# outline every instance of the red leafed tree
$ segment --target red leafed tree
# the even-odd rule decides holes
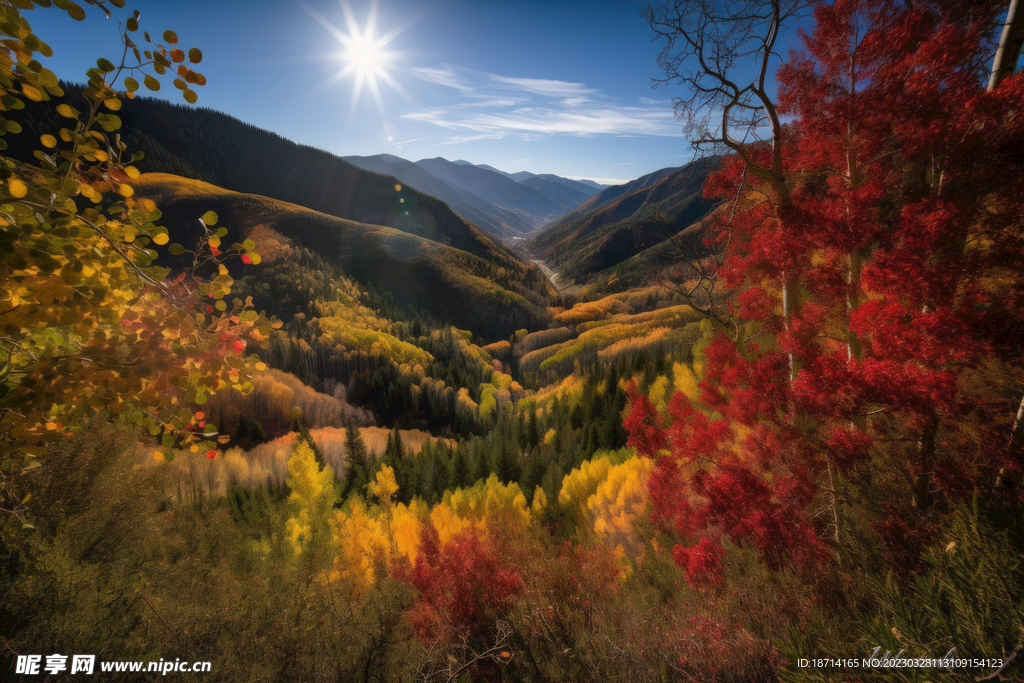
[[[681,565],[714,565],[712,534],[753,542],[769,565],[812,565],[824,555],[825,543],[842,543],[834,496],[836,473],[848,473],[870,453],[884,452],[909,483],[908,497],[922,516],[935,501],[991,486],[1021,464],[1007,444],[1012,421],[1006,377],[1021,361],[1006,339],[1020,333],[1021,213],[1015,199],[1024,196],[1024,164],[1012,141],[1021,139],[1024,80],[1018,75],[986,94],[983,69],[996,10],[991,3],[896,2],[891,0],[841,0],[812,3],[814,26],[778,72],[779,101],[771,102],[762,83],[784,8],[775,2],[762,12],[747,12],[742,34],[717,44],[719,50],[743,44],[761,23],[760,73],[746,90],[726,72],[735,62],[706,60],[709,43],[693,16],[709,17],[709,3],[681,3],[694,11],[675,14],[677,27],[691,21],[686,48],[721,91],[733,94],[734,107],[760,106],[745,130],[770,130],[769,141],[746,144],[737,141],[728,107],[715,134],[699,139],[733,149],[704,191],[727,202],[707,240],[722,255],[711,276],[732,290],[729,318],[709,310],[722,332],[706,347],[701,399],[693,405],[680,393],[673,400],[664,426],[638,396],[627,424],[632,444],[649,456],[663,440],[669,446],[650,482],[655,521],[699,545],[675,550]],[[813,524],[806,510],[815,497],[828,513]],[[997,391],[977,391],[980,375],[1004,382]],[[779,125],[780,115],[794,116],[792,124]],[[668,62],[679,76],[680,61]]]
[[[412,621],[419,637],[425,643],[440,641],[455,643],[463,641],[472,645],[491,645],[488,641],[494,634],[496,621],[511,604],[515,595],[522,591],[524,584],[516,568],[501,562],[485,539],[481,539],[474,527],[470,527],[453,537],[449,542],[442,544],[434,525],[427,523],[422,527],[419,551],[409,579],[420,592],[420,598],[413,609]]]

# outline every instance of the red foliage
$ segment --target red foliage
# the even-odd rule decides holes
[[[645,457],[655,457],[665,444],[665,437],[661,425],[663,421],[653,404],[647,396],[638,393],[634,381],[627,386],[627,392],[632,406],[623,426],[630,432],[628,444],[636,449],[639,454]]]
[[[477,640],[485,639],[493,631],[495,621],[511,605],[515,595],[522,591],[524,584],[516,568],[501,562],[493,550],[477,533],[474,527],[467,528],[442,545],[433,524],[426,523],[422,528],[419,552],[408,579],[420,592],[420,599],[413,608],[412,621],[419,638],[426,643],[442,640],[453,642],[462,638]]]
[[[778,73],[780,111],[793,117],[774,147],[782,156],[783,177],[767,178],[772,148],[758,143],[744,149],[753,169],[738,154],[726,157],[703,191],[733,207],[713,220],[704,243],[721,251],[720,282],[735,290],[732,312],[745,326],[734,340],[721,333],[704,348],[700,402],[676,395],[664,420],[646,398],[630,390],[629,443],[647,458],[661,455],[649,482],[653,522],[695,546],[677,545],[673,556],[695,585],[713,585],[723,552],[709,537],[752,542],[768,566],[810,568],[828,556],[807,510],[821,483],[836,467],[847,474],[876,449],[900,450],[890,439],[918,442],[914,456],[897,464],[916,490],[903,492],[925,509],[938,495],[957,501],[1022,468],[1006,445],[1012,413],[1001,407],[998,420],[987,419],[976,373],[997,361],[1011,368],[1024,364],[1016,339],[1024,326],[1023,230],[1019,200],[1024,194],[1024,159],[1018,151],[1024,130],[1024,75],[1011,77],[989,93],[976,68],[990,57],[984,35],[995,16],[977,3],[903,3],[896,0],[814,0],[814,26]],[[896,568],[914,572],[930,533],[925,523],[913,528],[893,515],[875,525]],[[780,293],[791,293],[785,314]]]
[[[694,587],[718,586],[723,580],[721,561],[724,551],[718,538],[713,542],[706,537],[702,537],[697,545],[690,548],[677,544],[673,550],[673,557],[676,563],[686,572],[687,578]]]

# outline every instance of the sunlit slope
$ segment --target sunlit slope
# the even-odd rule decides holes
[[[325,150],[297,143],[223,113],[206,108],[186,106],[146,97],[123,99],[118,115],[122,122],[121,137],[129,150],[143,152],[146,156],[135,165],[143,172],[162,172],[200,180],[234,191],[258,194],[303,206],[340,218],[386,226],[437,241],[489,259],[500,253],[508,254],[503,247],[461,218],[442,200],[408,186],[390,175],[364,170]],[[32,154],[42,133],[57,131],[63,126],[51,103],[28,106],[18,119],[29,134],[11,137],[11,155],[36,164]],[[86,109],[79,85],[63,83],[67,102],[81,110]]]
[[[701,187],[717,160],[692,162],[681,169],[664,169],[626,184],[604,190],[576,209],[549,226],[530,242],[531,249],[561,273],[564,279],[582,281],[595,274],[613,267],[663,242],[697,222],[714,207],[714,203],[702,196]]]
[[[259,251],[275,238],[299,243],[337,264],[360,283],[391,292],[399,303],[430,312],[434,316],[485,335],[503,336],[519,328],[543,325],[547,315],[544,308],[555,294],[540,271],[500,252],[491,260],[386,226],[353,222],[263,196],[233,192],[213,185],[168,174],[143,174],[136,191],[155,200],[163,212],[161,223],[170,229],[174,241],[187,245],[194,243],[201,229],[198,219],[205,211],[214,210],[229,233],[223,240],[227,243],[253,238]]]

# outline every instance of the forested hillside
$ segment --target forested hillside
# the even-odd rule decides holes
[[[428,196],[211,112],[141,101],[135,91],[174,86],[195,105],[204,56],[172,31],[151,35],[115,1],[123,42],[118,63],[101,58],[73,96],[39,60],[54,51],[34,33],[23,9],[86,17],[71,0],[0,2],[0,647],[2,680],[171,680],[402,683],[757,683],[1014,681],[1024,673],[1024,247],[1024,76],[987,67],[1003,16],[996,4],[868,1],[757,4],[668,1],[645,8],[669,83],[688,88],[675,106],[709,159],[604,190],[533,241],[541,256],[593,287],[562,299],[542,276]],[[492,77],[505,85],[599,95],[568,81]],[[451,90],[468,90],[455,69],[422,71]],[[775,41],[782,29],[798,37],[784,61]],[[181,173],[143,173],[147,159]],[[153,152],[140,160],[129,142]]]
[[[527,266],[505,252],[494,249],[484,258],[446,245],[431,230],[422,236],[378,225],[357,223],[257,195],[231,192],[206,183],[164,174],[143,174],[137,185],[139,194],[156,201],[163,211],[162,222],[185,244],[200,238],[203,229],[198,220],[206,210],[214,210],[228,229],[224,241],[275,240],[284,247],[293,243],[301,244],[347,272],[359,282],[383,292],[390,292],[395,301],[411,310],[423,310],[440,319],[471,328],[488,337],[503,337],[522,327],[544,324],[553,291],[538,269]],[[167,256],[161,261],[178,269],[189,263],[189,255],[176,259]],[[288,259],[290,250],[285,249],[277,258]],[[276,307],[286,319],[289,312]],[[405,193],[391,187],[396,196]]]
[[[167,173],[198,180],[238,192],[267,196],[351,221],[387,226],[440,242],[484,258],[510,255],[502,246],[469,225],[441,201],[414,188],[400,187],[395,177],[366,171],[326,151],[298,144],[220,112],[143,97],[126,99],[117,114],[123,126],[122,140],[131,150],[145,154],[137,164],[140,171]],[[20,118],[27,135],[11,138],[9,155],[29,162],[40,134],[60,128],[60,119],[53,107],[30,103]],[[70,105],[82,110],[84,103],[81,86],[65,83],[60,84]]]
[[[548,226],[530,241],[531,250],[559,272],[563,279],[582,282],[625,261],[642,252],[668,242],[667,248],[686,253],[701,253],[705,250],[700,232],[676,237],[707,214],[718,203],[702,196],[702,187],[709,172],[717,166],[718,158],[712,158],[695,161],[680,169],[664,169],[626,184],[604,190]]]

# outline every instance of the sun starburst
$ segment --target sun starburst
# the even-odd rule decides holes
[[[385,48],[411,25],[418,17],[411,18],[381,36],[377,32],[377,2],[371,2],[365,23],[361,28],[347,0],[342,0],[341,5],[346,27],[344,31],[338,28],[313,8],[300,2],[304,9],[340,43],[342,49],[330,54],[329,59],[341,65],[338,71],[322,83],[320,87],[330,87],[352,74],[355,80],[351,102],[350,116],[358,105],[364,83],[371,93],[379,109],[384,111],[380,82],[386,83],[396,92],[407,99],[412,99],[387,70],[397,61],[398,54]]]

